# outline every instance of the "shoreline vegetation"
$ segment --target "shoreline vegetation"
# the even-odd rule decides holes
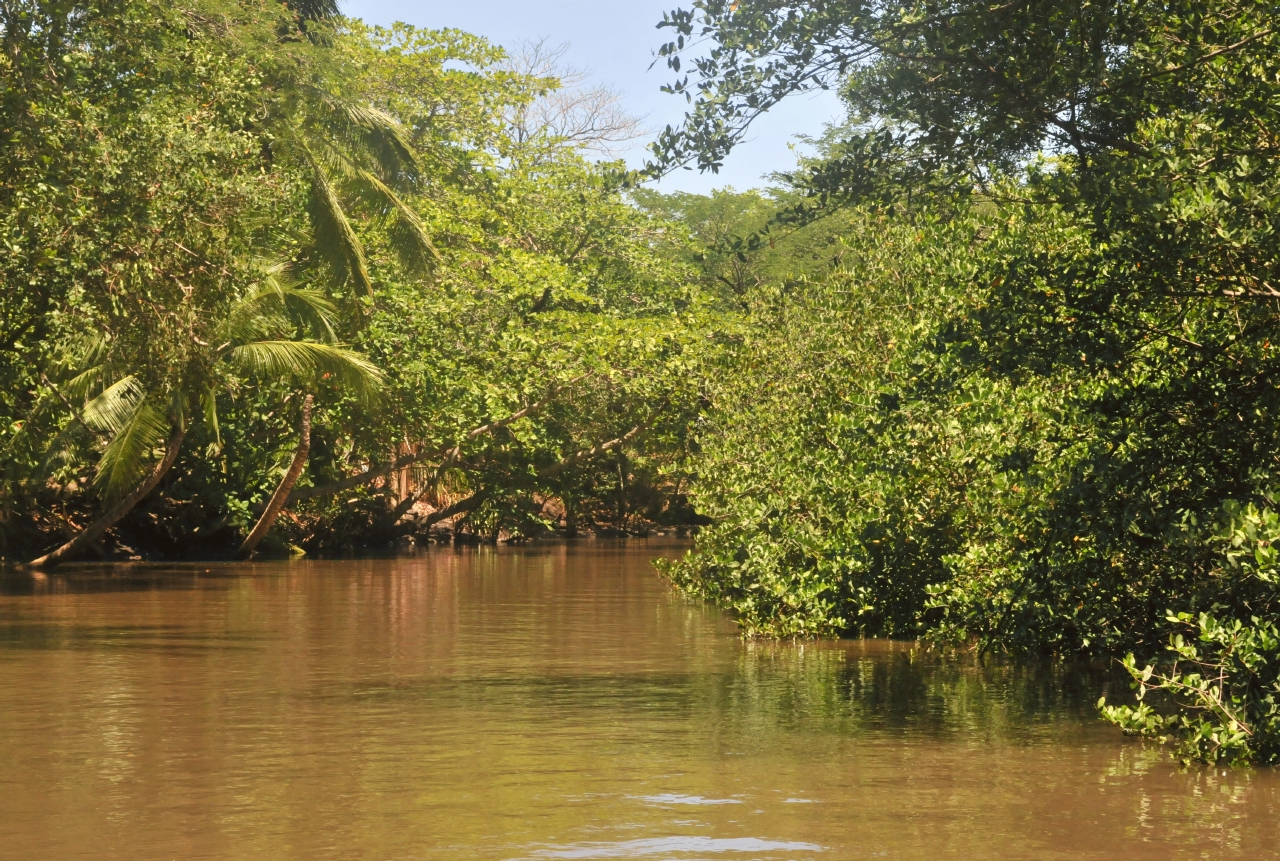
[[[689,418],[697,408],[696,345],[715,337],[713,304],[668,257],[671,228],[626,200],[621,165],[594,156],[634,128],[600,93],[578,116],[554,110],[565,87],[551,75],[556,57],[537,45],[513,55],[464,32],[369,28],[324,4],[123,1],[53,8],[36,2],[6,7],[3,34],[3,279],[15,288],[4,299],[4,480],[0,556],[40,567],[93,558],[224,559],[298,548],[323,556],[376,548],[454,522],[461,538],[527,537],[551,530],[629,532],[702,522],[687,504]]]
[[[693,551],[659,567],[679,588],[727,608],[751,637],[901,637],[974,652],[1122,662],[1138,696],[1099,713],[1131,734],[1172,742],[1185,761],[1274,764],[1280,755],[1280,187],[1280,41],[1269,2],[936,4],[697,2],[659,24],[673,93],[689,95],[687,121],[658,135],[647,170],[629,171],[609,153],[640,131],[605,90],[578,95],[542,42],[508,52],[461,31],[366,27],[323,0],[104,0],[58,5],[18,0],[0,13],[0,448],[0,558],[42,566],[92,558],[225,559],[259,553],[351,554],[450,526],[461,541],[699,528]],[[815,86],[838,89],[849,113],[765,191],[660,194],[643,181],[684,165],[714,171],[763,110]]]

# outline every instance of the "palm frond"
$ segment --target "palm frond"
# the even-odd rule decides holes
[[[214,434],[214,451],[221,451],[223,443],[221,438],[217,407],[217,389],[210,385],[201,396],[201,404],[204,415],[204,421],[209,430]]]
[[[103,364],[109,351],[111,338],[102,331],[85,330],[71,336],[60,345],[58,363],[73,375],[93,367]],[[57,375],[65,379],[66,373]]]
[[[324,167],[308,148],[305,155],[311,170],[311,189],[309,211],[319,249],[328,261],[338,279],[343,282],[349,277],[366,296],[373,296],[373,290],[363,246],[348,219],[335,189]]]
[[[49,377],[59,382],[62,393],[74,401],[83,402],[96,385],[100,384],[106,368],[111,339],[105,333],[89,331],[74,336],[62,345],[55,366],[49,369]]]
[[[393,189],[373,173],[361,167],[347,156],[335,150],[330,149],[332,160],[336,166],[335,173],[339,172],[358,187],[362,199],[378,211],[381,216],[393,218],[395,228],[392,232],[396,252],[411,263],[422,263],[440,260],[440,255],[418,213]]]
[[[275,289],[284,289],[300,287],[303,282],[295,274],[289,263],[282,261],[277,261],[266,266],[263,280]]]
[[[417,214],[396,197],[396,218],[387,233],[393,249],[404,261],[412,266],[420,266],[430,271],[441,259],[441,255],[434,245],[426,228]]]
[[[64,425],[47,447],[41,462],[40,471],[40,476],[49,476],[60,465],[69,464],[76,460],[77,449],[84,442],[86,437],[92,438],[92,434],[88,433],[78,421],[70,421]]]
[[[334,0],[287,0],[285,5],[296,12],[303,19],[309,21],[318,21],[327,20],[337,17],[340,13],[339,4]]]
[[[190,405],[189,393],[181,387],[173,387],[168,390],[168,416],[185,430],[188,422]]]
[[[236,304],[231,310],[219,331],[219,338],[230,345],[264,339],[285,332],[289,326],[289,320],[277,309],[262,308],[267,302],[260,302],[258,296],[248,296],[246,300]]]
[[[295,321],[310,330],[315,337],[330,343],[338,341],[334,326],[339,311],[333,302],[323,291],[302,287],[281,266],[271,268],[255,289],[238,301],[231,311],[226,327],[226,339],[235,344],[269,338],[272,332],[280,332],[288,324]]]
[[[101,364],[86,368],[62,383],[61,389],[73,401],[84,402],[88,397],[89,393],[96,385],[100,384],[105,374],[106,366]]]
[[[353,350],[329,344],[305,341],[274,340],[249,343],[233,348],[228,355],[230,360],[247,373],[260,377],[302,379],[332,377],[361,401],[371,402],[382,386],[382,374],[365,356]]]
[[[169,423],[160,410],[145,400],[140,400],[108,444],[99,461],[95,481],[100,491],[107,499],[115,499],[134,487],[145,472],[147,465],[147,457],[169,434]]]
[[[86,424],[95,430],[116,434],[129,422],[146,394],[142,386],[135,376],[129,375],[107,388],[85,406],[82,417]]]
[[[330,109],[326,129],[347,145],[370,156],[376,169],[384,179],[394,185],[419,183],[422,177],[421,164],[404,128],[393,116],[371,105],[348,102],[330,93],[321,95],[321,102]]]
[[[44,420],[60,407],[66,408],[66,404],[58,397],[56,388],[50,384],[41,389],[33,404],[28,409],[23,420],[17,423],[17,429],[0,450],[0,455],[10,459],[25,446],[33,446],[44,426]]]
[[[339,313],[336,305],[323,291],[312,288],[292,288],[283,290],[277,294],[284,312],[304,326],[318,339],[330,343],[336,342],[338,337],[334,327]]]

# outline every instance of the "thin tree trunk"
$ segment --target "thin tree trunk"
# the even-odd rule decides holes
[[[185,428],[180,426],[175,429],[168,442],[164,456],[148,476],[135,490],[112,506],[105,514],[55,550],[29,563],[30,567],[39,568],[52,567],[73,558],[103,536],[105,532],[117,523],[157,486],[175,461],[185,436]]]
[[[309,393],[303,401],[299,444],[289,469],[282,479],[265,510],[238,550],[236,556],[241,558],[249,556],[266,535],[285,506],[296,483],[306,465],[309,451],[313,397]]]
[[[616,503],[616,529],[621,532],[626,530],[627,510],[627,487],[626,483],[627,465],[624,451],[619,447],[617,461],[617,471],[619,480],[618,493]]]
[[[645,430],[648,422],[642,422],[621,436],[569,455],[556,463],[538,470],[535,475],[540,478],[553,476],[566,468],[584,460],[621,447],[633,439]],[[417,529],[428,529],[437,522],[457,514],[472,511],[489,497],[489,489],[481,489],[470,496],[462,499],[441,510],[429,514],[420,524],[416,524]],[[407,507],[391,525],[393,529],[407,511]]]
[[[403,469],[422,460],[440,456],[450,461],[460,453],[460,445],[433,451],[422,451],[402,457],[328,485],[305,488],[292,493],[289,502],[296,502],[322,496],[332,495],[370,483],[397,470]],[[562,391],[588,375],[583,375],[562,386],[553,387],[542,400],[531,404],[503,418],[472,429],[463,438],[464,443],[482,435],[491,433],[522,418],[535,413],[552,400]]]

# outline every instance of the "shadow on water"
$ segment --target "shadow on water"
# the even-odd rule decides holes
[[[249,572],[225,565],[211,566],[203,564],[100,563],[65,565],[51,572],[35,572],[14,566],[0,566],[0,596],[32,596],[66,594],[80,594],[213,588],[244,576]]]
[[[353,693],[370,701],[418,696],[463,707],[479,707],[516,698],[531,708],[625,709],[637,715],[712,711],[745,732],[763,729],[839,733],[885,731],[944,736],[960,733],[1028,740],[1062,731],[1062,723],[1094,724],[1097,698],[1105,693],[1111,700],[1128,695],[1127,677],[1114,666],[1050,660],[979,659],[970,652],[940,652],[910,641],[867,640],[799,643],[742,642],[732,673],[719,666],[708,672],[668,671],[539,674],[491,672],[465,676],[430,676],[387,685],[353,686]],[[0,596],[26,597],[232,590],[245,582],[299,574],[323,575],[342,568],[342,562],[280,561],[261,563],[152,563],[68,565],[38,577],[15,567],[0,567]],[[168,652],[259,648],[266,640],[263,632],[195,630],[184,624],[107,625],[23,617],[15,604],[0,604],[0,649],[126,649]],[[625,550],[623,543],[602,541],[576,550],[578,556],[611,558]],[[446,555],[472,560],[487,553],[465,548]],[[402,560],[364,560],[393,565],[413,561]],[[527,548],[517,553],[526,559],[539,557]]]
[[[836,732],[852,727],[943,735],[962,732],[1033,738],[1041,725],[1095,720],[1098,696],[1128,690],[1123,673],[1108,665],[1060,660],[1014,660],[988,656],[982,659],[967,651],[940,651],[909,642],[868,640],[788,645],[747,643],[736,675],[724,692],[728,711],[769,719],[780,726],[821,724]]]

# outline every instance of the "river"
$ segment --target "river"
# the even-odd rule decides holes
[[[438,549],[405,559],[217,565],[76,566],[36,583],[13,571],[0,580],[0,859],[277,859],[641,859],[803,861],[858,859],[1259,859],[1280,857],[1280,772],[1180,768],[1161,752],[1121,736],[1094,716],[1099,678],[1060,664],[1024,665],[945,658],[907,644],[880,641],[794,644],[745,644],[722,614],[679,597],[653,572],[648,560],[679,547],[633,540],[507,549]]]

